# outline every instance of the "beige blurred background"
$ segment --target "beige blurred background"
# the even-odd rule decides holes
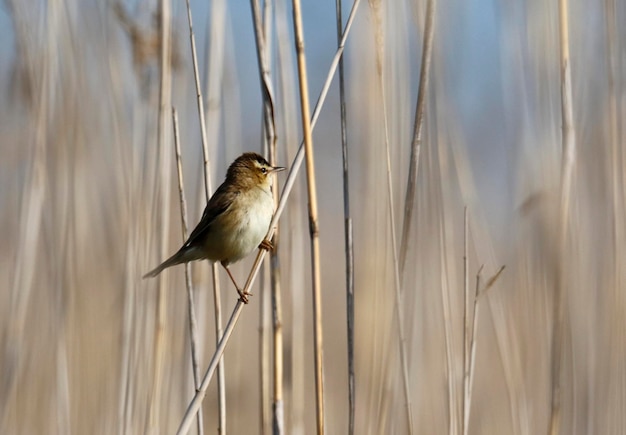
[[[557,1],[437,0],[433,54],[412,228],[399,308],[409,379],[402,376],[385,143],[389,144],[394,225],[400,238],[424,28],[425,1],[361,2],[345,51],[351,213],[354,225],[356,434],[408,434],[405,381],[415,434],[463,433],[464,281],[473,296],[478,272],[482,289],[504,264],[505,269],[477,301],[475,363],[468,434],[547,434],[550,417],[552,327],[555,288],[564,289],[561,434],[626,434],[625,162],[626,8],[623,2],[570,0],[569,22],[576,150],[564,247],[559,250],[561,151],[561,85]],[[171,118],[159,127],[161,73],[159,1],[6,0],[0,8],[0,432],[8,434],[174,433],[193,394],[187,303],[183,267],[172,268],[158,280],[141,280],[142,275],[182,243]],[[250,6],[247,2],[191,1],[204,101],[213,189],[222,181],[228,164],[242,152],[262,150],[262,104]],[[348,433],[348,388],[343,193],[338,85],[335,79],[313,135],[319,196],[323,313],[326,434]],[[310,262],[305,175],[303,168],[281,219],[279,253],[283,309],[285,434],[315,434],[315,417]],[[268,262],[225,351],[226,434],[272,433],[268,413],[271,369],[263,374],[260,355],[272,347]],[[195,226],[205,205],[200,134],[185,2],[169,3],[171,30],[171,105],[178,109],[189,222]],[[290,1],[271,1],[272,78],[275,89],[279,165],[290,167],[302,137]],[[334,2],[303,2],[310,96],[315,103],[337,48]],[[210,268],[206,262],[193,264],[193,285],[198,321],[201,373],[215,350],[214,313]],[[217,387],[214,379],[203,405],[204,433],[217,433]],[[223,317],[227,319],[236,302],[236,292],[220,270]],[[253,261],[249,257],[232,269],[243,282]],[[467,235],[467,268],[464,272],[464,239]],[[343,4],[344,23],[352,3]],[[468,231],[464,232],[464,207],[468,217]]]

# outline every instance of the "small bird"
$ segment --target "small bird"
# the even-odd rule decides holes
[[[273,248],[271,242],[265,239],[274,210],[274,201],[271,190],[274,173],[284,170],[284,167],[273,167],[260,155],[249,151],[239,156],[228,168],[225,180],[214,193],[206,206],[202,218],[187,240],[177,252],[153,270],[147,273],[143,278],[155,277],[166,268],[179,264],[202,259],[207,259],[214,262],[219,261],[225,269],[236,288],[242,302],[248,303],[248,293],[239,288],[227,266],[244,258],[256,248],[269,250]]]

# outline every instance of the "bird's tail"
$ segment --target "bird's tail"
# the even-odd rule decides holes
[[[154,269],[144,275],[143,279],[156,277],[158,275],[165,269],[175,265],[199,259],[199,257],[193,254],[193,250],[187,247],[183,247],[177,252]]]

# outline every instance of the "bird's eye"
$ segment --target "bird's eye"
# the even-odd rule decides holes
[[[265,174],[267,173],[267,169],[263,167],[262,169],[261,167],[261,171],[264,175]]]

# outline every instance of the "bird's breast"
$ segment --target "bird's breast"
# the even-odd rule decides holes
[[[233,263],[245,257],[257,248],[267,233],[274,210],[274,202],[271,194],[264,190],[260,189],[253,189],[250,191],[240,194],[230,208],[232,213],[226,226],[230,227],[225,233],[223,249],[224,247],[223,257],[219,260],[229,263]]]

